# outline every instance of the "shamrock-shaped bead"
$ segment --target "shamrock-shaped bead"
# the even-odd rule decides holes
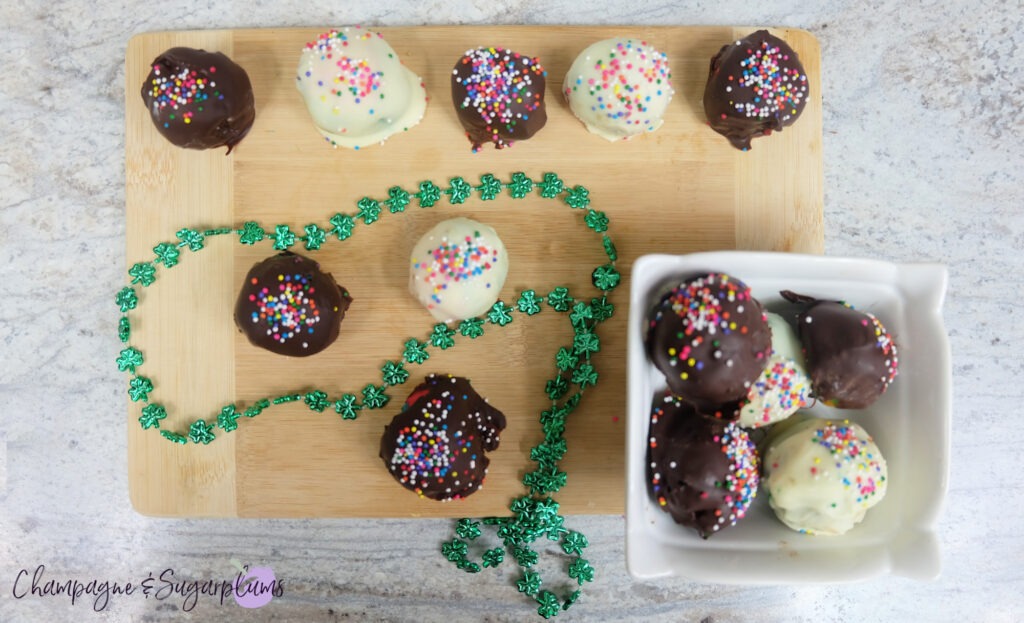
[[[449,200],[451,204],[463,204],[471,194],[472,186],[460,177],[455,177],[450,179],[450,188],[444,192],[449,195]]]
[[[369,197],[364,197],[357,202],[357,213],[355,218],[363,220],[364,224],[369,225],[380,219],[381,209],[379,202]],[[400,209],[404,209],[405,204],[402,204]],[[401,211],[392,209],[392,212]]]
[[[182,244],[188,247],[190,251],[198,251],[204,248],[204,235],[197,231],[189,228],[184,228],[176,232],[176,237],[180,240]]]
[[[340,242],[352,236],[355,224],[355,220],[349,215],[337,213],[328,220],[333,229],[329,232],[334,234]]]
[[[569,577],[577,580],[578,584],[581,585],[585,582],[589,582],[593,581],[594,575],[594,570],[587,560],[577,557],[570,565],[568,571]]]
[[[217,426],[226,432],[230,432],[236,430],[238,426],[237,421],[241,415],[237,410],[234,404],[224,406],[217,418]]]
[[[273,248],[276,250],[283,251],[288,249],[296,243],[296,236],[294,232],[291,231],[288,225],[282,225],[284,224],[275,226],[275,233],[271,235],[275,241]]]
[[[141,376],[137,376],[132,378],[130,382],[129,393],[131,400],[136,402],[141,401],[148,401],[148,394],[152,392],[154,388],[152,382],[148,378]]]
[[[163,263],[165,267],[170,268],[176,265],[179,260],[180,252],[174,244],[168,243],[161,243],[152,248],[156,256],[155,263]]]
[[[421,208],[426,208],[433,207],[441,197],[441,189],[430,181],[425,181],[420,184],[417,195],[419,202]]]
[[[318,390],[306,393],[303,400],[310,410],[317,412],[323,412],[331,403],[326,393],[322,391]]]
[[[356,396],[349,394],[345,394],[335,402],[335,410],[344,420],[353,420],[358,418],[358,411],[362,409],[362,405],[358,403]]]
[[[565,186],[561,179],[555,173],[544,173],[543,180],[537,184],[541,189],[541,197],[546,198],[555,198],[564,190]]]
[[[486,201],[495,199],[499,195],[502,188],[502,183],[491,174],[486,174],[481,177],[481,185],[477,187],[481,199]]]
[[[134,374],[136,368],[142,365],[144,361],[142,352],[132,347],[127,347],[120,352],[116,362],[119,370],[123,372],[128,371]]]
[[[389,189],[389,198],[385,201],[391,213],[396,213],[404,211],[406,207],[410,202],[410,194],[399,186],[395,186]]]
[[[139,421],[143,429],[156,428],[160,428],[160,420],[166,419],[167,413],[165,409],[162,405],[153,403],[147,405],[142,409],[142,413]]]
[[[513,174],[508,187],[511,196],[516,199],[523,198],[527,196],[533,189],[533,181],[527,177],[525,173],[518,172]]]
[[[411,339],[404,343],[403,359],[408,363],[421,364],[427,360],[430,356],[425,347],[427,345],[415,339]]]
[[[240,242],[246,245],[253,245],[263,240],[266,236],[265,230],[257,223],[252,221],[248,221],[243,224],[243,228],[238,231]]]
[[[202,443],[204,446],[214,440],[215,436],[213,432],[213,427],[208,424],[203,420],[197,420],[190,425],[188,438],[193,442],[197,444]]]
[[[304,245],[306,250],[319,250],[327,237],[327,232],[315,224],[310,224],[305,227]]]
[[[382,369],[382,378],[385,383],[392,386],[404,384],[410,375],[401,362],[397,362],[387,361]]]
[[[531,595],[536,593],[539,591],[541,584],[541,578],[538,572],[527,570],[525,570],[523,576],[517,583],[517,588],[519,592]]]

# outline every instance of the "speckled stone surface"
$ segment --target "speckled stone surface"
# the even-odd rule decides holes
[[[827,254],[943,262],[951,268],[945,315],[954,354],[954,418],[950,490],[939,528],[944,573],[931,584],[887,577],[851,585],[724,587],[679,581],[631,582],[624,565],[622,517],[578,517],[570,522],[591,537],[587,556],[598,570],[582,601],[559,619],[586,621],[1016,621],[1024,610],[1024,536],[1015,521],[1024,511],[1016,409],[1024,396],[1024,314],[1015,301],[1024,279],[1024,18],[1018,1],[963,3],[878,1],[815,3],[787,0],[774,4],[651,1],[575,3],[567,0],[378,2],[163,2],[159,6],[128,0],[96,5],[87,1],[29,2],[13,0],[0,4],[0,170],[0,393],[0,621],[333,620],[518,621],[537,619],[529,603],[515,592],[511,566],[473,576],[456,571],[438,553],[438,541],[452,533],[449,521],[380,521],[162,520],[137,515],[128,502],[124,424],[125,388],[112,363],[120,346],[114,333],[112,296],[124,279],[123,58],[129,36],[151,30],[361,23],[371,25],[443,23],[774,24],[808,28],[821,40],[823,61],[826,250]],[[271,567],[285,583],[285,596],[255,611],[202,594],[190,615],[183,597],[113,596],[102,611],[94,613],[94,598],[13,596],[18,571],[46,564],[45,579],[135,583],[171,567],[177,580],[230,579],[230,559]]]

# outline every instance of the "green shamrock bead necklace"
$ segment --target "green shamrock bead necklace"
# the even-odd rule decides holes
[[[269,231],[256,222],[245,222],[241,228],[181,229],[176,234],[177,241],[161,242],[153,247],[154,258],[129,267],[130,282],[114,297],[119,308],[118,335],[124,346],[116,361],[119,370],[129,374],[128,395],[132,401],[145,403],[138,421],[143,429],[154,429],[165,439],[179,445],[212,443],[218,435],[236,431],[242,418],[253,418],[275,405],[302,401],[312,412],[323,413],[331,409],[343,420],[355,420],[363,410],[383,409],[391,400],[388,389],[402,385],[411,377],[407,366],[425,363],[433,349],[446,350],[462,338],[477,339],[491,326],[505,327],[518,317],[536,315],[546,309],[567,315],[573,330],[572,342],[559,348],[554,358],[555,374],[543,387],[551,406],[539,414],[544,440],[530,451],[530,460],[538,465],[521,479],[528,493],[511,501],[511,516],[458,520],[454,538],[441,544],[441,554],[460,569],[472,573],[501,564],[508,553],[522,569],[515,587],[538,604],[537,613],[547,620],[573,605],[581,595],[580,587],[560,595],[543,587],[540,575],[535,569],[540,555],[530,546],[542,537],[558,544],[569,559],[566,569],[571,585],[581,587],[594,579],[594,568],[581,556],[589,541],[583,534],[565,528],[558,504],[551,496],[567,483],[567,474],[557,466],[568,449],[564,434],[566,418],[576,409],[586,389],[597,384],[598,376],[591,359],[601,350],[597,327],[615,313],[608,294],[620,283],[615,246],[607,233],[609,217],[590,207],[589,191],[581,185],[569,186],[553,173],[545,173],[538,182],[518,171],[505,183],[491,174],[482,175],[476,187],[460,177],[451,178],[446,189],[426,180],[413,193],[398,186],[388,189],[386,199],[364,197],[356,202],[356,212],[333,214],[326,225],[310,224],[298,231],[281,224]],[[317,389],[260,399],[246,406],[231,404],[223,406],[217,414],[193,420],[185,431],[175,432],[160,426],[169,414],[163,405],[149,398],[156,388],[153,380],[138,373],[144,362],[143,352],[130,344],[132,315],[141,301],[136,287],[149,288],[156,280],[158,266],[169,269],[180,263],[183,251],[200,252],[211,238],[235,234],[245,246],[272,240],[274,250],[287,251],[300,244],[306,251],[316,251],[329,240],[343,241],[351,237],[359,225],[372,225],[386,213],[401,213],[415,201],[420,208],[432,208],[445,197],[451,205],[463,204],[475,195],[482,201],[496,200],[505,191],[513,200],[534,197],[559,201],[582,212],[585,226],[599,235],[608,262],[593,269],[591,279],[600,296],[576,299],[566,287],[556,287],[546,293],[524,289],[512,305],[498,300],[484,316],[464,320],[453,326],[438,322],[423,340],[412,338],[404,342],[400,359],[387,361],[381,366],[381,384],[370,383],[358,390],[333,397]],[[484,551],[478,563],[469,558],[469,543],[482,535],[481,526],[493,526],[503,546]]]

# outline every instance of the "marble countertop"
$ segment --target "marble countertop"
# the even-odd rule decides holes
[[[623,549],[624,519],[617,516],[573,517],[572,524],[590,537],[588,557],[599,573],[579,604],[559,618],[572,620],[803,621],[1019,620],[1024,609],[1024,538],[1013,522],[1024,512],[1024,483],[1014,464],[1013,406],[1024,399],[1024,314],[1007,295],[1024,286],[1024,16],[1017,1],[987,0],[969,9],[957,3],[887,1],[812,3],[784,0],[760,11],[747,4],[639,0],[627,7],[601,0],[582,10],[568,0],[379,1],[361,6],[323,2],[163,2],[158,10],[137,0],[106,3],[102,12],[83,0],[41,3],[16,0],[0,5],[0,281],[6,294],[0,307],[0,621],[334,620],[536,620],[529,602],[515,592],[511,568],[469,577],[451,567],[438,553],[438,542],[452,532],[447,520],[166,520],[135,514],[127,496],[124,378],[112,370],[119,344],[112,330],[111,300],[124,278],[123,57],[130,35],[155,30],[361,23],[371,25],[446,23],[763,24],[805,27],[821,40],[823,63],[826,254],[947,263],[950,285],[945,311],[954,364],[952,468],[948,497],[939,525],[943,572],[933,583],[886,577],[856,584],[760,587],[716,586],[677,580],[637,583],[626,574]],[[286,594],[262,609],[242,611],[231,601],[203,595],[190,613],[183,597],[115,596],[97,613],[93,597],[16,596],[15,581],[45,564],[44,580],[137,582],[171,568],[179,581],[231,578],[230,559],[271,567],[285,582]]]

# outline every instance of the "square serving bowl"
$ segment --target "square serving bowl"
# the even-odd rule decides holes
[[[933,579],[940,571],[939,550],[934,528],[948,486],[951,409],[951,356],[941,313],[947,282],[946,267],[933,264],[895,264],[880,261],[778,253],[725,251],[677,256],[647,254],[633,263],[628,326],[628,424],[626,458],[626,547],[628,571],[638,580],[672,576],[717,583],[771,584],[855,581],[887,573],[919,579]],[[781,302],[780,289],[825,299],[842,300],[877,315],[893,336],[899,350],[899,375],[884,395],[866,410],[839,410],[819,404],[804,410],[814,416],[858,422],[873,436],[888,463],[888,490],[885,498],[867,513],[865,520],[843,536],[812,536],[793,531],[776,519],[762,487],[744,520],[704,541],[692,530],[679,525],[649,497],[646,480],[647,437],[652,397],[666,387],[663,376],[646,357],[643,341],[647,314],[667,286],[687,277],[707,272],[722,272],[744,281],[769,311]]]

